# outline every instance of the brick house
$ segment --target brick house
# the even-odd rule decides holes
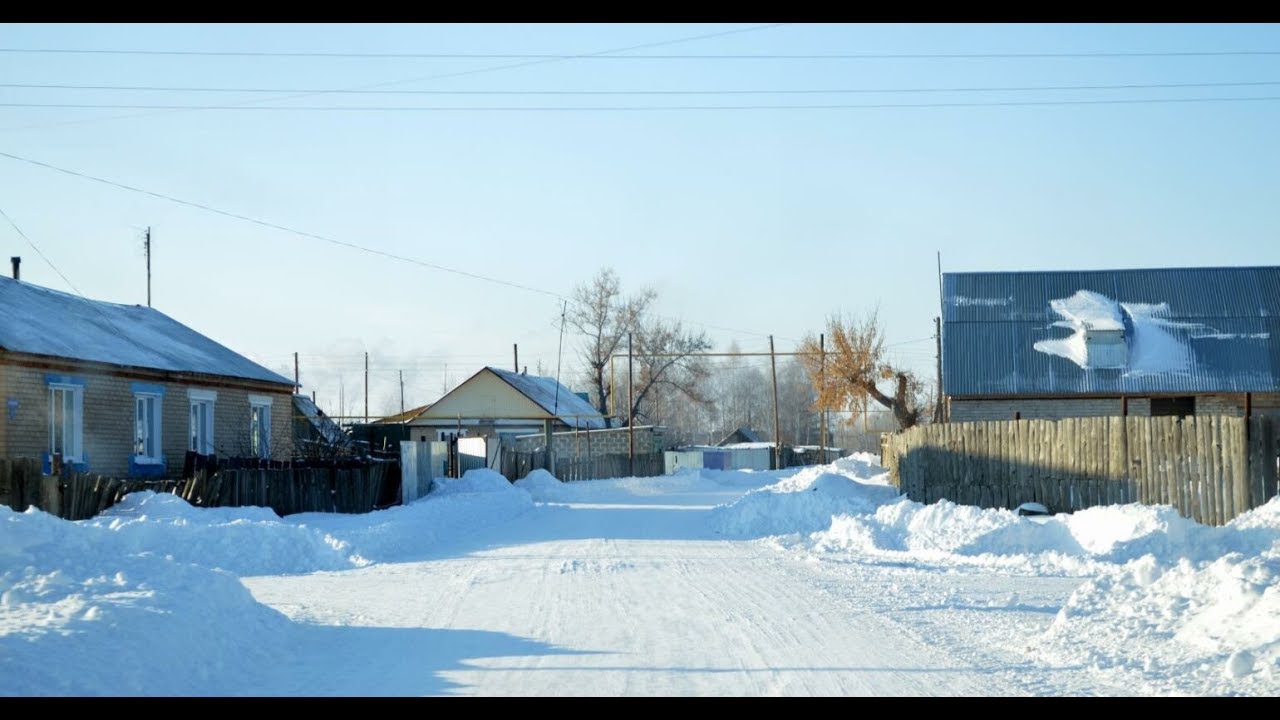
[[[152,308],[95,301],[0,276],[0,447],[0,457],[41,457],[47,473],[56,459],[80,470],[111,476],[172,476],[181,472],[186,450],[209,454],[287,459],[293,455],[292,404],[293,383]]]
[[[948,418],[952,422],[1130,415],[1280,415],[1280,266],[1077,271],[944,273],[943,277],[942,382]]]

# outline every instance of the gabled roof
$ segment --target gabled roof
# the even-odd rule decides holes
[[[1260,392],[1280,392],[1280,267],[1237,267],[1035,272],[946,273],[943,277],[943,388],[948,396]],[[1107,349],[1106,362],[1091,363],[1087,337],[1100,330],[1118,335],[1123,345]]]
[[[0,350],[165,371],[197,373],[293,386],[292,381],[252,361],[152,308],[95,301],[0,276]]]
[[[716,446],[724,446],[737,443],[756,443],[764,441],[759,433],[746,427],[740,427],[718,442]]]
[[[385,417],[377,420],[372,424],[405,424],[415,419],[432,406],[429,404],[410,409],[398,414]]]
[[[526,397],[569,426],[581,429],[603,429],[605,425],[604,418],[590,403],[574,393],[554,378],[527,375],[492,367],[484,368],[496,375]]]

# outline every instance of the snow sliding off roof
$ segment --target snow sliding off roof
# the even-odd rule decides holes
[[[95,301],[6,278],[0,277],[0,348],[8,351],[164,371],[196,373],[291,385],[290,380],[261,366],[152,308]]]
[[[1035,272],[944,273],[943,385],[949,396],[1255,392],[1280,392],[1280,267],[1214,268]]]

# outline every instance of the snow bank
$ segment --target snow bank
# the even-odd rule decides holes
[[[431,494],[445,495],[463,493],[502,493],[515,491],[511,482],[498,472],[484,468],[466,471],[461,478],[436,478],[432,480],[431,489]]]
[[[313,528],[280,518],[268,508],[254,507],[220,508],[196,508],[173,494],[148,492],[131,493],[120,503],[81,525],[112,536],[108,542],[120,552],[131,553],[158,552],[181,562],[226,570],[238,576],[305,573],[321,570],[338,570],[364,564],[348,543]]]
[[[421,559],[437,554],[462,538],[486,527],[497,525],[532,509],[534,504],[529,493],[515,487],[502,476],[489,470],[475,470],[465,473],[463,478],[434,484],[431,493],[409,504],[365,515],[346,515],[326,513],[309,513],[289,516],[288,520],[319,531],[348,545],[359,562],[396,562]]]
[[[0,695],[198,695],[206,688],[242,688],[251,695],[255,676],[278,661],[282,649],[292,646],[293,625],[281,614],[256,602],[234,574],[177,561],[162,548],[138,553],[134,538],[90,524],[70,523],[36,510],[20,514],[0,506],[0,678]]]
[[[1054,660],[1129,671],[1148,685],[1147,692],[1205,692],[1273,695],[1280,676],[1280,544],[1254,557],[1234,552],[1207,563],[1196,563],[1184,557],[1171,565],[1151,554],[1126,564],[1123,568],[1088,581],[1070,597],[1039,644],[1038,650]]]
[[[513,483],[516,487],[526,491],[536,500],[545,502],[555,500],[561,496],[564,484],[549,472],[543,469],[536,469],[523,478]]]
[[[896,489],[882,483],[851,478],[847,475],[828,472],[832,466],[816,466],[803,469],[773,484],[748,493],[732,504],[718,508],[713,513],[712,523],[720,533],[733,537],[751,537],[812,532],[830,527],[834,515],[872,512],[880,505],[899,496]]]

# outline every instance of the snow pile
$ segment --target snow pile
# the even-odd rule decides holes
[[[292,644],[293,626],[282,614],[258,603],[234,575],[176,560],[160,545],[154,551],[138,552],[135,538],[90,524],[70,523],[38,511],[17,513],[0,506],[0,674],[5,694],[80,695],[200,695],[202,688],[242,688],[249,695],[256,675],[275,664]]]
[[[794,533],[807,533],[828,528],[836,515],[873,512],[876,508],[898,496],[896,488],[870,480],[857,480],[846,475],[829,472],[833,466],[815,466],[805,468],[773,484],[748,493],[732,504],[718,508],[713,513],[712,524],[720,533],[733,537],[756,537]]]
[[[474,469],[464,473],[462,477],[457,479],[440,477],[433,479],[430,493],[434,495],[443,495],[463,493],[501,493],[515,491],[511,483],[501,474],[489,469]]]
[[[1175,322],[1163,318],[1170,312],[1166,303],[1154,304],[1124,303],[1123,307],[1129,316],[1133,325],[1133,340],[1129,362],[1129,374],[1139,375],[1186,371],[1192,363],[1192,354],[1189,345],[1176,338],[1167,328],[1186,327],[1196,327],[1192,324]]]
[[[227,570],[238,576],[251,575],[305,573],[321,570],[340,570],[364,564],[354,553],[349,543],[290,519],[283,520],[268,508],[254,507],[217,508],[196,508],[174,494],[147,492],[131,493],[120,503],[81,525],[111,536],[108,542],[120,552],[131,553],[160,552],[180,562]]]
[[[536,500],[545,502],[554,500],[561,495],[564,484],[547,470],[543,469],[535,469],[525,477],[515,482],[515,487],[525,490]]]
[[[286,520],[320,531],[351,548],[359,562],[399,562],[430,557],[478,530],[505,522],[533,508],[534,504],[529,493],[515,487],[501,475],[490,469],[469,470],[461,479],[436,478],[431,493],[409,504],[363,515],[348,515],[325,513],[308,513],[289,516]]]
[[[1225,678],[1234,692],[1271,694],[1280,680],[1280,499],[1272,499],[1268,504],[1243,515],[1223,528],[1204,527],[1184,520],[1170,533],[1153,533],[1137,540],[1116,543],[1110,554],[1118,561],[1129,559],[1113,572],[1103,573],[1083,584],[1066,602],[1040,644],[1040,650],[1054,659],[1128,671],[1149,685],[1147,692],[1171,692],[1187,686],[1214,687]]]

